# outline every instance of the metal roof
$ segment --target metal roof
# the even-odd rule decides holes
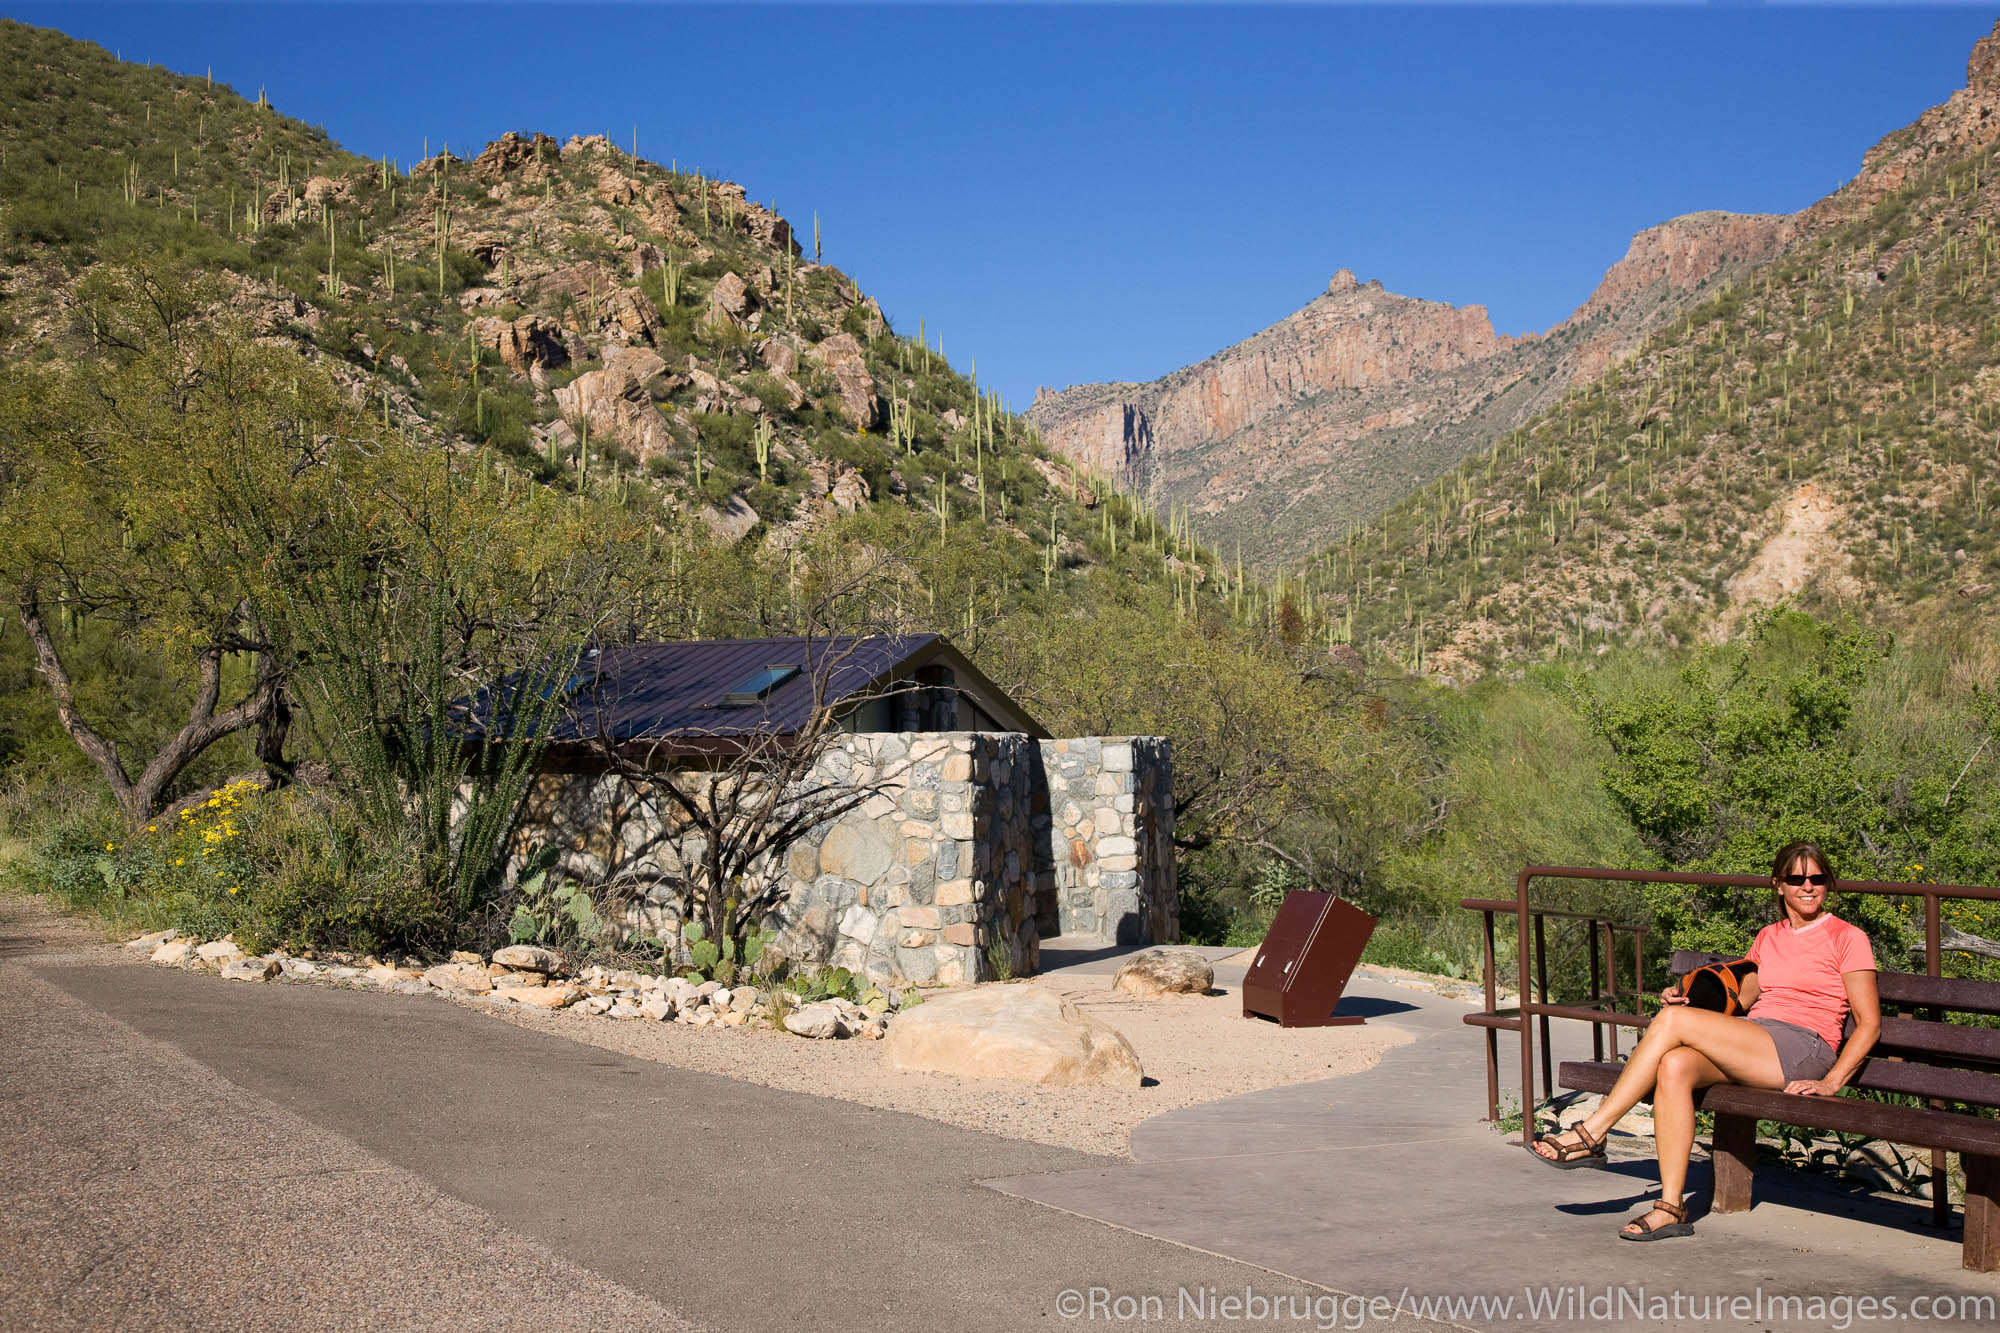
[[[806,723],[816,705],[832,705],[887,686],[904,667],[942,656],[973,679],[960,684],[974,686],[1027,721],[1034,733],[1042,730],[938,635],[795,637],[607,645],[587,649],[568,685],[568,707],[550,739],[557,744],[659,740],[691,742],[791,733]],[[727,699],[772,667],[799,668],[751,703]]]

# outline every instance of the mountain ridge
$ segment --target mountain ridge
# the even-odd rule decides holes
[[[1496,334],[1485,308],[1389,294],[1378,282],[1361,284],[1344,268],[1308,306],[1239,342],[1150,383],[1113,383],[1040,391],[1027,414],[1052,450],[1168,506],[1185,506],[1201,520],[1202,535],[1219,544],[1241,541],[1252,564],[1279,568],[1522,423],[1570,388],[1596,377],[1707,287],[1765,261],[1789,242],[1798,225],[1789,216],[1703,211],[1643,229],[1575,312],[1545,333]],[[1350,292],[1373,292],[1379,297],[1350,319],[1321,319],[1326,304]]]

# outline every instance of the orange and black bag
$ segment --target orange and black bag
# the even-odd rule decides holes
[[[1732,959],[1720,954],[1696,954],[1689,951],[1679,951],[1673,957],[1669,968],[1680,975],[1680,991],[1691,1006],[1728,1015],[1741,1015],[1745,1010],[1740,997],[1743,980],[1757,971],[1757,964],[1747,958]]]

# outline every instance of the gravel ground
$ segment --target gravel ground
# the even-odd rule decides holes
[[[1386,1022],[1366,1026],[1292,1029],[1242,1017],[1240,997],[1234,990],[1143,1002],[1109,991],[1110,977],[1071,975],[1017,983],[1050,987],[1130,1040],[1150,1081],[1140,1090],[1055,1087],[884,1070],[879,1041],[810,1041],[767,1028],[719,1029],[478,1006],[498,1019],[557,1034],[634,1057],[913,1114],[970,1129],[1103,1155],[1130,1157],[1130,1132],[1138,1123],[1162,1112],[1265,1088],[1344,1075],[1374,1066],[1383,1051],[1411,1038]]]

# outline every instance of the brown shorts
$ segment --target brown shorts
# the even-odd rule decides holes
[[[1818,1033],[1802,1026],[1780,1020],[1755,1017],[1748,1019],[1771,1033],[1786,1081],[1823,1079],[1835,1063],[1836,1054]]]

